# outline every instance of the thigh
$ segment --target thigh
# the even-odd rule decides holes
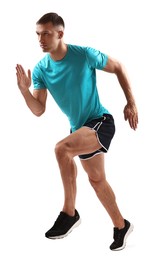
[[[58,143],[58,145],[65,146],[66,151],[72,156],[74,157],[75,156],[83,154],[95,152],[93,151],[97,150],[101,148],[100,142],[99,144],[96,134],[96,133],[94,130],[87,127],[83,127],[68,136]]]

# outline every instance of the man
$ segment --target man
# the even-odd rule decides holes
[[[75,207],[76,191],[76,181],[77,171],[74,157],[79,156],[83,167],[88,175],[89,180],[97,195],[100,201],[107,211],[114,225],[114,240],[110,246],[110,250],[120,250],[124,248],[126,244],[126,239],[133,229],[133,225],[123,217],[117,205],[114,193],[106,180],[104,166],[104,155],[108,150],[115,131],[114,118],[109,112],[100,102],[96,84],[96,69],[115,74],[124,93],[127,101],[124,111],[125,120],[128,120],[130,127],[135,130],[138,123],[138,117],[136,105],[126,73],[122,65],[117,61],[101,52],[89,47],[82,47],[65,43],[63,38],[65,25],[63,19],[55,13],[47,13],[38,20],[36,24],[36,31],[40,45],[43,51],[47,53],[43,59],[36,64],[32,74],[32,78],[34,87],[33,94],[29,89],[31,85],[31,72],[29,69],[27,74],[22,66],[18,64],[16,67],[17,83],[29,109],[37,116],[41,116],[45,112],[47,96],[47,90],[49,91],[61,109],[67,116],[69,120],[71,129],[70,135],[58,143],[55,148],[55,153],[59,166],[64,189],[64,205],[59,215],[52,228],[46,232],[45,237],[53,239],[62,238],[69,234],[72,230],[80,224],[80,216]]]

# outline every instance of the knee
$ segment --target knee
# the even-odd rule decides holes
[[[55,147],[55,154],[58,161],[65,160],[67,158],[68,160],[69,155],[68,148],[68,144],[67,144],[62,141],[61,141],[57,143]]]
[[[89,181],[91,185],[97,193],[98,193],[101,187],[105,181],[105,177],[104,179],[99,173],[95,173],[92,178],[90,175],[89,177]]]

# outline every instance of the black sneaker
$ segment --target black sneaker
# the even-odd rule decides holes
[[[125,223],[125,227],[121,229],[119,229],[115,227],[114,228],[114,236],[113,234],[114,242],[110,245],[110,249],[116,251],[124,249],[126,245],[126,240],[128,236],[133,230],[134,227],[129,221],[125,220],[124,219]]]
[[[78,212],[75,209],[75,214],[74,216],[70,216],[64,212],[61,211],[59,215],[52,228],[45,233],[45,235],[47,238],[54,239],[64,238],[66,236],[76,227],[81,223],[81,220]]]

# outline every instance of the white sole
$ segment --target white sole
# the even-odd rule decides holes
[[[130,224],[130,226],[124,238],[123,245],[120,247],[116,249],[111,250],[114,251],[118,251],[124,249],[126,245],[126,241],[129,235],[130,235],[134,228],[133,224]]]
[[[68,232],[62,235],[57,236],[53,237],[49,237],[49,239],[61,239],[65,237],[70,233],[72,232],[74,228],[78,227],[81,223],[81,219],[79,219],[68,231]]]

